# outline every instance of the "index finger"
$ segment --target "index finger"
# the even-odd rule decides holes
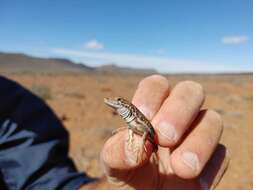
[[[163,102],[167,97],[169,95],[170,89],[170,85],[167,79],[164,77],[160,75],[152,75],[150,76],[145,78],[140,82],[136,91],[133,97],[132,102],[147,118],[151,121],[154,116],[159,110]]]
[[[111,169],[132,169],[140,166],[147,162],[152,152],[152,145],[148,140],[145,145],[147,152],[143,152],[144,155],[140,155],[143,159],[138,160],[138,163],[134,163],[133,160],[137,160],[131,156],[131,152],[127,151],[126,144],[128,137],[127,130],[121,132],[116,134],[109,139],[106,142],[101,153],[101,158],[104,165],[106,169],[107,175]],[[150,121],[158,111],[161,105],[168,95],[169,93],[169,84],[166,78],[159,75],[153,75],[143,79],[139,84],[135,94],[133,98],[132,102]],[[135,141],[138,145],[142,141],[141,137],[137,135],[134,135]]]

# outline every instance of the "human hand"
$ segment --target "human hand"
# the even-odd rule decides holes
[[[101,162],[105,173],[110,183],[117,189],[156,190],[200,190],[213,189],[220,180],[228,165],[228,160],[226,148],[218,144],[221,136],[223,127],[221,118],[217,113],[211,110],[200,110],[205,98],[204,91],[200,84],[189,81],[180,82],[171,90],[167,79],[158,75],[153,75],[142,80],[139,85],[131,102],[138,107],[151,122],[155,129],[157,136],[158,152],[157,150],[158,164],[154,162],[151,158],[153,150],[153,145],[147,140],[145,144],[147,152],[143,151],[143,155],[136,155],[142,158],[137,160],[134,153],[127,147],[128,134],[126,130],[118,133],[109,138],[105,144],[101,153]],[[135,134],[134,142],[140,145],[141,137]]]

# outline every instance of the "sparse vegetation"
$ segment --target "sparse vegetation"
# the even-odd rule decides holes
[[[106,107],[103,103],[103,97],[123,96],[130,100],[142,76],[128,75],[98,75],[92,74],[88,75],[64,74],[45,74],[41,75],[37,74],[32,74],[16,75],[8,75],[8,77],[22,84],[44,99],[50,99],[49,104],[53,109],[70,134],[70,154],[74,160],[78,169],[84,171],[91,176],[98,177],[104,174],[99,166],[100,160],[99,155],[104,143],[110,138],[113,130],[125,126],[123,121],[113,110]],[[202,109],[212,108],[222,115],[224,126],[224,131],[221,142],[227,146],[231,156],[232,163],[228,169],[224,179],[217,189],[223,189],[236,190],[241,188],[240,184],[247,186],[241,190],[249,190],[253,189],[252,178],[253,171],[249,164],[252,163],[253,155],[252,146],[253,130],[252,126],[253,104],[253,94],[252,89],[253,79],[253,75],[245,77],[245,85],[240,86],[231,82],[235,76],[239,80],[244,75],[223,76],[225,75],[188,75],[165,75],[169,80],[171,86],[175,86],[179,81],[186,80],[190,80],[199,81],[206,90],[206,101]],[[111,189],[103,186],[101,189]]]
[[[41,98],[45,100],[53,99],[52,98],[51,91],[49,87],[44,85],[32,85],[31,90],[32,92]]]
[[[102,87],[101,90],[103,92],[112,92],[112,89],[109,87]]]
[[[66,96],[67,96],[78,99],[85,99],[86,98],[84,94],[76,92],[67,92],[63,94]]]
[[[248,95],[250,96],[245,96],[244,99],[248,101],[253,101],[253,95]]]

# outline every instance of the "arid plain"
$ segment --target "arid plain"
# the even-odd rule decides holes
[[[145,75],[135,74],[137,75],[125,74],[120,75],[114,74],[95,74],[84,73],[80,74],[4,74],[5,76],[18,82],[43,97],[62,121],[70,133],[71,140],[70,153],[80,171],[86,171],[89,175],[102,178],[103,174],[99,166],[99,155],[103,144],[110,135],[112,130],[124,124],[115,114],[104,105],[103,100],[104,97],[122,96],[130,100],[139,82]],[[173,85],[182,80],[193,80],[202,84],[206,92],[206,100],[203,108],[210,108],[215,110],[222,115],[224,122],[224,131],[221,142],[227,146],[231,156],[231,160],[230,165],[222,181],[217,189],[242,190],[249,190],[253,189],[253,108],[253,75],[165,75]]]

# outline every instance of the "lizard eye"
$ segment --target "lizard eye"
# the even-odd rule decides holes
[[[123,98],[118,97],[117,100],[118,101],[120,101],[121,103],[122,99]]]

